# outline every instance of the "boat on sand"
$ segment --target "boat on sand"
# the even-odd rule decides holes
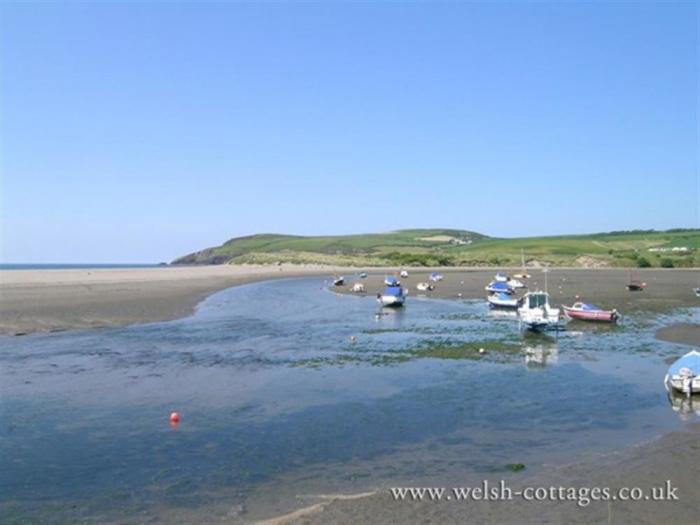
[[[607,322],[612,323],[616,322],[620,316],[616,309],[608,310],[604,310],[594,305],[581,302],[577,302],[570,306],[561,306],[565,314],[568,318],[588,321]]]

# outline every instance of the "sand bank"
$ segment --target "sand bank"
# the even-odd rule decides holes
[[[174,319],[191,314],[197,304],[213,292],[236,285],[268,279],[329,274],[329,270],[321,266],[219,266],[105,269],[23,270],[0,270],[0,334],[17,334],[78,328],[117,326]]]

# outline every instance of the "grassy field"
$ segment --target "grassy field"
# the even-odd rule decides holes
[[[219,246],[210,248],[176,259],[174,264],[232,264],[253,263],[272,264],[280,262],[362,266],[520,266],[522,252],[528,266],[616,267],[700,267],[700,229],[682,229],[663,231],[628,231],[583,235],[518,238],[492,238],[478,233],[462,230],[432,229],[416,229],[377,234],[309,237],[271,234],[263,234],[232,239]],[[686,247],[687,251],[670,251],[675,247]]]

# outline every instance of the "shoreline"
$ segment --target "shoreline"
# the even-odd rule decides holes
[[[178,319],[192,314],[199,303],[215,292],[238,285],[289,277],[330,277],[335,273],[346,274],[346,286],[329,288],[334,292],[351,294],[349,284],[361,268],[334,268],[318,265],[284,265],[280,266],[260,265],[230,265],[135,268],[36,269],[0,270],[0,335],[16,335],[77,329],[121,326]],[[547,281],[553,304],[573,303],[578,297],[608,307],[614,307],[623,312],[637,310],[665,310],[678,307],[699,306],[700,302],[692,292],[693,282],[687,269],[646,269],[642,275],[650,285],[644,292],[630,293],[624,289],[629,275],[625,269],[569,269],[557,268],[549,271]],[[485,297],[484,285],[492,279],[496,268],[408,268],[409,277],[403,280],[411,296],[421,296],[445,299],[481,299]],[[374,294],[381,289],[384,275],[398,272],[397,268],[367,268],[368,278],[361,281],[367,287],[365,295]],[[441,271],[445,277],[432,292],[418,293],[415,288],[416,283],[426,280],[430,271]],[[679,334],[662,332],[661,337],[672,337],[671,341],[692,344],[697,332],[682,326],[683,341],[678,340]],[[544,287],[544,275],[541,269],[527,268],[532,277],[526,282],[531,289]]]

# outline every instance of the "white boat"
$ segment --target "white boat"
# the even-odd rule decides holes
[[[345,280],[343,276],[338,276],[340,277],[335,277],[333,280],[333,285],[336,286],[340,286],[344,285]]]
[[[387,276],[389,277],[385,277],[384,282],[385,285],[388,286],[400,285],[400,281],[398,281],[395,277],[391,276]]]
[[[486,291],[493,293],[500,293],[513,294],[514,292],[513,288],[509,286],[507,282],[501,282],[493,281],[485,287]]]
[[[443,276],[440,273],[434,272],[430,274],[429,279],[434,282],[438,282],[443,280]]]
[[[515,289],[524,288],[528,287],[523,283],[517,279],[511,278],[509,278],[507,282],[508,285]]]
[[[693,394],[700,394],[700,352],[694,350],[686,354],[671,365],[664,380],[665,385],[689,396]]]
[[[368,274],[365,272],[361,272],[359,275],[360,279],[364,279],[367,278]]]
[[[357,282],[351,287],[351,291],[356,293],[360,293],[365,292],[365,286],[361,283]]]
[[[386,286],[382,292],[377,294],[377,301],[383,306],[403,306],[406,296],[404,289],[400,285],[399,281],[393,278],[388,278],[385,280]]]
[[[694,289],[694,292],[697,297],[700,297],[700,287]]]
[[[490,307],[495,308],[517,308],[519,305],[519,299],[510,295],[506,293],[501,292],[487,296],[487,300]]]
[[[498,272],[495,276],[495,281],[500,282],[507,282],[509,279],[508,275],[506,273],[502,272]]]
[[[421,282],[416,285],[416,289],[420,291],[430,291],[434,290],[435,286],[431,284],[426,282]]]
[[[520,320],[526,328],[535,331],[542,331],[555,328],[559,325],[561,316],[559,308],[552,308],[549,303],[549,294],[545,292],[537,292],[528,292],[523,298],[518,310]]]
[[[408,278],[409,276],[408,272],[406,270],[402,270],[401,272],[400,270],[399,276],[402,278]]]

